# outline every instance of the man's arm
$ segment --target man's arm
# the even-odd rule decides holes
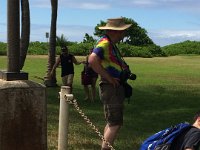
[[[115,87],[119,86],[119,79],[114,78],[108,74],[106,70],[105,70],[101,64],[101,61],[99,57],[94,53],[92,53],[89,57],[88,61],[90,66],[91,66],[94,71],[99,74]]]
[[[59,56],[56,60],[56,62],[53,67],[50,74],[52,76],[54,72],[60,63],[61,59],[60,61],[60,57]]]
[[[77,61],[77,60],[73,55],[72,59],[74,64],[77,65],[79,65],[84,62],[81,62]]]

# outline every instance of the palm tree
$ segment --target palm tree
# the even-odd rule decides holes
[[[30,13],[29,4],[29,0],[21,0],[21,4],[22,16],[22,25],[21,32],[20,49],[20,71],[23,68],[26,57],[29,44],[30,38]]]
[[[56,45],[61,47],[66,46],[68,41],[67,40],[64,35],[63,33],[60,37],[58,35],[56,38]]]
[[[57,21],[57,12],[58,4],[58,0],[51,0],[51,9],[52,7],[51,22],[50,36],[49,47],[49,55],[47,69],[47,75],[44,79],[44,84],[47,86],[56,86],[56,74],[55,71],[52,77],[49,77],[51,71],[55,62],[55,59],[56,55],[55,57],[56,47],[56,37]]]

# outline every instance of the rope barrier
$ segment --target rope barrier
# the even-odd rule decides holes
[[[106,143],[109,148],[111,148],[111,150],[115,150],[111,144],[107,141],[105,139],[98,129],[90,120],[84,113],[80,108],[78,105],[77,100],[71,97],[71,94],[69,99],[68,96],[70,95],[66,96],[68,95],[64,95],[65,100],[70,104],[73,104],[75,108],[77,111],[86,122],[95,132],[101,139],[102,140]]]

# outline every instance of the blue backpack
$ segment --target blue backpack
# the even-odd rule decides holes
[[[140,150],[170,150],[170,147],[173,141],[179,134],[188,129],[191,128],[191,125],[187,123],[182,123],[178,124],[169,128],[162,130],[146,139],[142,144],[140,148]]]

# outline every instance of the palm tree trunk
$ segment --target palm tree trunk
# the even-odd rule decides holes
[[[56,38],[57,22],[57,10],[58,0],[51,0],[52,10],[52,14],[51,18],[52,16],[51,22],[50,37],[50,41],[49,45],[50,43],[49,50],[49,64],[48,71],[52,71],[51,70],[55,62],[55,53],[56,49],[55,51],[56,47]]]
[[[58,4],[58,0],[51,0],[52,13],[51,16],[51,24],[50,35],[49,48],[49,52],[48,56],[49,54],[47,69],[47,77],[45,77],[45,85],[48,86],[56,86],[56,74],[54,71],[54,75],[50,78],[47,78],[49,75],[52,69],[54,64],[55,64],[56,54],[55,56],[56,48],[56,38],[57,22],[57,12]]]
[[[28,47],[29,47],[30,35],[30,13],[29,4],[29,0],[21,0],[21,5],[22,15],[21,19],[22,18],[21,36],[20,47],[20,71],[23,68],[27,53]]]
[[[8,52],[7,51],[8,60],[7,71],[10,72],[20,72],[19,64],[19,60],[20,50],[19,52],[20,47],[19,43],[20,39],[20,25],[19,4],[19,0],[8,0],[7,3],[7,11],[8,15],[7,26],[7,34]]]

